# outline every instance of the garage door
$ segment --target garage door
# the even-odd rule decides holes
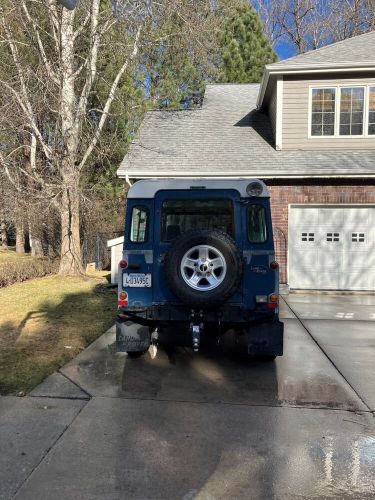
[[[288,246],[289,268],[289,288],[300,289],[363,290],[375,290],[375,206],[352,206],[292,205],[289,212],[289,241]]]

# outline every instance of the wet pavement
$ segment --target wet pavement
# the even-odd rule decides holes
[[[270,363],[250,362],[226,355],[216,349],[206,349],[197,354],[188,349],[160,350],[155,360],[148,355],[133,361],[124,354],[113,353],[114,329],[110,330],[72,361],[38,387],[27,398],[0,398],[0,498],[43,499],[57,498],[72,499],[214,499],[375,498],[375,297],[361,295],[349,296],[290,294],[281,302],[281,315],[285,324],[285,355]],[[24,425],[20,425],[18,415],[22,416]],[[27,423],[31,413],[31,428]]]

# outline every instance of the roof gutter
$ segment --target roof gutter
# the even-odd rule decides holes
[[[331,64],[307,65],[300,64],[296,65],[284,66],[277,67],[277,65],[266,65],[261,82],[256,106],[258,110],[262,107],[264,98],[268,85],[270,77],[278,75],[301,74],[314,74],[337,73],[341,73],[349,70],[353,72],[371,71],[375,71],[375,66],[374,62],[369,63],[365,63],[355,66],[353,64],[345,63],[337,64],[333,66]]]
[[[307,174],[270,174],[260,175],[255,173],[251,174],[248,172],[237,171],[237,175],[233,175],[233,171],[226,173],[225,172],[221,175],[204,173],[204,178],[221,179],[238,179],[239,177],[243,179],[252,179],[256,178],[267,179],[346,179],[375,179],[375,174],[352,173],[344,174]],[[117,174],[119,178],[126,179],[126,178],[134,180],[147,179],[157,179],[155,178],[164,179],[196,179],[197,175],[187,175],[186,172],[173,172],[173,175],[169,174],[164,175],[159,172],[153,174],[149,172],[142,172],[138,171],[133,173],[131,172],[118,171]]]

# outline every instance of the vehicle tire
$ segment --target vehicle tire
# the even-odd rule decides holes
[[[147,352],[146,350],[144,351],[133,351],[127,352],[128,357],[132,359],[136,359],[139,358]]]
[[[243,269],[241,254],[234,240],[226,232],[203,230],[201,231],[191,231],[183,234],[174,240],[165,256],[164,265],[166,281],[168,286],[175,296],[185,304],[192,307],[208,308],[217,306],[227,301],[238,289],[242,279]]]

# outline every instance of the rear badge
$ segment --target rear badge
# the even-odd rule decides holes
[[[267,268],[263,266],[252,266],[251,265],[250,270],[255,273],[265,274],[267,272]]]

